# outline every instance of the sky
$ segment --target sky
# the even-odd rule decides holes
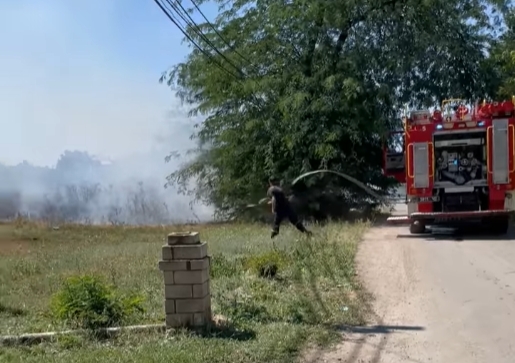
[[[190,143],[183,125],[193,122],[186,119],[184,110],[170,88],[158,82],[161,73],[173,65],[184,60],[188,52],[187,44],[182,44],[182,34],[166,17],[152,0],[92,0],[86,1],[56,0],[0,0],[0,163],[14,165],[25,160],[35,165],[53,166],[64,150],[82,150],[106,159],[118,159],[134,154],[150,152],[159,144],[170,144],[170,150],[174,150],[173,145]],[[214,6],[202,8],[209,18],[216,15]]]

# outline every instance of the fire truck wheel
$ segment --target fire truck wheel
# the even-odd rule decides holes
[[[422,234],[425,232],[426,228],[425,224],[423,222],[419,221],[413,221],[410,225],[410,233],[413,234]]]
[[[501,216],[503,217],[497,217],[492,219],[490,223],[492,233],[496,235],[503,235],[507,233],[508,232],[509,224],[509,217]]]

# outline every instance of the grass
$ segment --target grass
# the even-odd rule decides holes
[[[126,293],[135,292],[145,297],[145,312],[134,317],[132,324],[160,323],[164,321],[162,276],[157,267],[161,246],[167,233],[178,230],[197,230],[208,244],[212,257],[211,280],[212,301],[214,314],[225,316],[229,326],[224,330],[202,334],[184,331],[164,335],[155,333],[131,333],[105,341],[77,337],[62,337],[58,342],[29,347],[7,348],[0,351],[0,362],[108,362],[293,362],[306,344],[325,344],[337,337],[332,327],[339,324],[363,324],[366,312],[365,295],[355,278],[354,259],[358,242],[369,224],[365,223],[344,224],[331,223],[323,227],[314,227],[315,237],[309,240],[287,225],[272,245],[267,226],[246,224],[150,227],[92,226],[65,225],[55,229],[42,225],[20,221],[13,224],[0,224],[0,335],[60,330],[65,328],[51,318],[48,307],[52,297],[67,277],[80,273],[100,275]],[[278,266],[277,277],[265,278],[259,276],[259,270],[270,262]]]

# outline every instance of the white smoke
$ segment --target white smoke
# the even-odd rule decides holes
[[[176,118],[171,125],[170,135],[163,132],[156,140],[154,148],[147,153],[137,153],[115,160],[102,159],[84,151],[68,150],[63,153],[54,167],[38,167],[26,162],[13,166],[0,165],[0,219],[9,219],[20,215],[33,219],[39,219],[60,222],[124,224],[160,224],[208,221],[212,219],[213,208],[195,203],[192,197],[181,195],[172,187],[164,188],[166,176],[180,167],[182,162],[188,161],[184,156],[172,159],[166,164],[164,160],[166,155],[173,151],[185,155],[187,150],[194,146],[189,137],[193,129],[193,122],[184,115],[182,120]],[[174,141],[182,148],[173,148]]]
[[[177,194],[174,189],[164,189],[165,177],[179,167],[181,160],[172,159],[168,164],[163,159],[173,150],[183,151],[195,146],[189,138],[195,121],[188,118],[186,109],[182,108],[170,89],[157,83],[162,71],[183,59],[189,50],[180,44],[182,36],[151,1],[130,3],[120,0],[77,2],[62,0],[35,1],[20,0],[0,2],[0,42],[2,54],[0,63],[0,218],[10,218],[19,213],[35,218],[97,223],[160,223],[210,219],[211,209],[204,206],[189,206],[191,199]]]

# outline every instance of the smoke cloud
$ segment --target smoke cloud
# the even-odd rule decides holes
[[[0,77],[1,81],[0,94],[0,219],[11,218],[19,214],[49,220],[100,223],[152,224],[211,219],[211,208],[190,204],[191,199],[164,187],[166,176],[175,170],[185,159],[172,159],[168,164],[163,160],[172,150],[183,151],[195,146],[190,138],[195,120],[191,120],[170,89],[157,82],[162,71],[182,60],[189,50],[180,44],[182,36],[152,2],[129,2],[120,0],[77,2],[62,0],[35,1],[21,0],[0,2]]]
[[[191,197],[178,194],[175,188],[164,188],[166,176],[187,161],[186,152],[194,145],[190,138],[194,124],[184,114],[182,118],[176,116],[171,126],[171,134],[163,133],[155,139],[155,147],[147,153],[137,153],[115,160],[107,160],[80,150],[65,150],[53,167],[35,166],[26,161],[14,166],[0,165],[0,219],[10,219],[20,216],[28,218],[56,222],[127,224],[144,225],[208,221],[212,219],[213,211],[210,207],[195,203]],[[165,164],[164,157],[172,152],[180,154]],[[166,144],[173,144],[173,139],[178,147],[166,149]]]

